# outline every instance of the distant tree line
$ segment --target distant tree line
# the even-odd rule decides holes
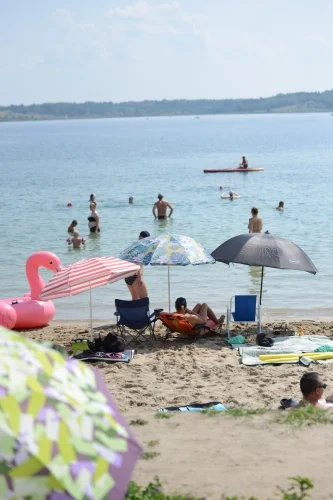
[[[207,99],[189,100],[178,100],[146,101],[136,102],[132,101],[119,103],[107,102],[63,103],[47,103],[41,104],[0,106],[0,121],[31,120],[69,119],[96,118],[163,116],[191,115],[257,113],[324,112],[333,111],[333,90],[321,92],[302,92],[286,94],[279,94],[273,97],[253,99],[234,99],[212,100]]]

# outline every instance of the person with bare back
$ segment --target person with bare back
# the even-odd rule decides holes
[[[155,218],[156,219],[161,220],[165,220],[172,215],[173,211],[173,206],[168,202],[163,199],[163,195],[162,194],[158,194],[158,201],[154,204],[152,212]],[[168,217],[167,215],[167,208],[171,209],[170,210]]]
[[[222,326],[224,322],[225,316],[223,315],[218,318],[209,306],[205,303],[198,303],[192,310],[187,307],[187,300],[183,297],[178,297],[175,303],[176,313],[184,315],[187,320],[192,326],[201,325],[205,325],[211,328],[218,326]]]

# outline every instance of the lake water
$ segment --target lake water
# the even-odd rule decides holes
[[[30,289],[25,276],[25,261],[30,254],[39,250],[50,250],[58,255],[64,266],[84,257],[106,255],[116,256],[136,239],[141,230],[148,230],[153,236],[166,232],[191,236],[211,251],[231,236],[246,233],[251,206],[258,206],[264,221],[264,229],[293,241],[306,251],[321,272],[315,276],[303,272],[265,269],[263,312],[266,317],[329,317],[332,313],[333,280],[332,249],[333,117],[328,114],[300,114],[296,115],[254,115],[153,118],[12,123],[0,124],[0,159],[1,187],[4,217],[0,246],[2,263],[1,267],[0,298],[21,296]],[[171,285],[172,301],[180,295],[187,297],[190,306],[199,301],[206,301],[219,313],[224,311],[231,296],[240,293],[258,293],[260,285],[260,268],[218,264],[171,269]],[[96,319],[113,319],[114,298],[131,298],[124,281],[93,291],[93,312]],[[167,268],[149,266],[144,270],[152,307],[167,307]],[[57,311],[55,319],[85,319],[89,318],[88,293],[55,301]],[[241,174],[203,174],[203,169],[235,167],[244,153],[252,166],[264,166],[265,172]],[[150,213],[159,191],[175,206],[173,218],[165,222],[155,221]],[[101,221],[101,236],[88,236],[89,196],[92,191],[96,193]],[[69,248],[66,242],[68,224],[77,218],[79,233],[87,238],[86,248],[77,251]],[[241,198],[232,202],[220,198],[220,184],[241,194]],[[280,200],[285,201],[285,213],[279,213],[274,209]],[[43,279],[48,280],[52,274],[42,270]],[[128,204],[128,196],[134,196],[134,206]],[[73,204],[71,208],[66,207],[70,198]]]

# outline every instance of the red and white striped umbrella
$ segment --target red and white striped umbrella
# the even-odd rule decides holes
[[[114,257],[98,257],[84,259],[68,266],[55,274],[46,285],[40,294],[40,299],[45,300],[51,300],[81,293],[91,289],[109,284],[133,275],[139,270],[140,266]]]
[[[138,272],[140,265],[112,257],[97,257],[84,259],[68,266],[55,274],[46,285],[40,294],[40,299],[45,300],[52,300],[82,293],[89,290],[90,292],[90,325],[92,334],[92,312],[91,289],[109,284],[128,277]]]

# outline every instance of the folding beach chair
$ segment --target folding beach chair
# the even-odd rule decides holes
[[[201,335],[211,332],[218,333],[214,328],[215,324],[209,320],[206,325],[198,325],[192,326],[188,321],[182,314],[174,313],[161,312],[157,314],[158,319],[160,319],[162,323],[167,329],[166,334],[163,340],[167,340],[170,337],[172,333],[178,333],[189,336],[195,338]]]
[[[155,310],[151,315],[149,311],[149,298],[144,298],[142,299],[129,301],[116,299],[115,304],[116,310],[115,314],[117,318],[117,333],[120,334],[128,346],[132,341],[136,341],[141,344],[149,340],[155,339],[154,329],[157,316],[155,315],[163,309]],[[129,335],[129,340],[125,338],[125,334]]]
[[[227,322],[226,326],[228,338],[230,337],[230,322],[239,323],[256,323],[257,325],[258,334],[261,333],[260,314],[260,304],[257,305],[257,295],[237,295],[230,298],[230,308],[227,308],[227,316],[226,320]]]

